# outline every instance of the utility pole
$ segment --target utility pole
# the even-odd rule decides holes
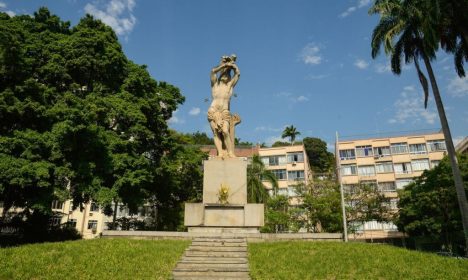
[[[335,154],[337,167],[336,165],[336,167],[338,180],[340,187],[341,202],[342,210],[343,228],[344,238],[344,242],[348,242],[347,223],[346,218],[346,214],[344,196],[342,180],[341,175],[341,167],[339,151],[338,146],[338,132],[336,132],[336,133]]]

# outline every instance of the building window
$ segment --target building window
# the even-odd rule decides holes
[[[397,198],[392,198],[394,199],[390,199],[389,206],[390,204],[390,209],[392,210],[396,210],[398,209],[398,205],[399,199]]]
[[[297,180],[304,180],[304,171],[302,170],[297,170],[293,171],[288,171],[288,180],[292,181]]]
[[[358,174],[361,176],[375,176],[375,169],[374,165],[368,165],[364,166],[359,166],[358,169]]]
[[[59,216],[54,216],[50,218],[50,225],[53,226],[59,226],[61,223],[61,217]]]
[[[68,226],[74,228],[76,228],[77,220],[78,219],[69,219],[67,223]]]
[[[378,189],[383,192],[394,192],[396,191],[396,187],[395,182],[391,181],[393,182],[379,182],[378,185]]]
[[[294,197],[298,196],[296,189],[296,187],[294,186],[288,186],[288,196],[290,197]]]
[[[410,153],[413,154],[425,154],[427,153],[426,149],[426,145],[424,144],[411,144],[409,145]]]
[[[421,159],[419,160],[413,160],[411,163],[413,171],[421,171],[430,169],[429,164],[429,160],[427,159]]]
[[[375,189],[379,186],[378,185],[376,180],[361,180],[360,183],[361,185],[365,185],[370,186],[374,189]]]
[[[90,220],[88,221],[88,225],[87,229],[90,230],[97,229],[97,227],[98,221],[96,220]]]
[[[431,163],[431,168],[435,168],[436,167],[440,164],[440,160],[432,160]]]
[[[409,184],[413,182],[411,179],[397,179],[396,182],[396,188],[398,189],[402,189]]]
[[[395,144],[391,144],[391,154],[401,154],[408,153],[408,148],[407,143],[393,143]]]
[[[375,157],[380,157],[387,156],[391,155],[390,147],[389,146],[385,146],[383,147],[374,147],[374,153]]]
[[[90,211],[94,212],[98,212],[99,211],[99,207],[96,203],[92,202],[91,204]]]
[[[284,169],[279,169],[277,170],[271,170],[271,171],[275,176],[277,179],[278,180],[285,180],[287,179],[286,174],[286,170]]]
[[[356,153],[357,157],[365,157],[372,156],[373,154],[372,146],[368,145],[366,146],[356,146]]]
[[[343,165],[341,166],[342,170],[342,174],[343,176],[352,175],[357,175],[357,166],[354,164],[350,165]]]
[[[63,202],[57,200],[53,200],[55,201],[52,201],[52,209],[62,210],[63,208]]]
[[[354,184],[343,184],[343,192],[348,195],[351,195],[356,193],[356,185]]]
[[[412,172],[411,163],[395,163],[394,166],[394,170],[396,174],[408,174]]]
[[[343,160],[347,160],[354,159],[356,158],[355,154],[355,150],[353,149],[348,149],[344,150],[341,150],[339,151],[340,155],[340,159]]]
[[[393,172],[393,166],[392,162],[381,162],[376,164],[376,172],[379,173],[389,173]]]
[[[430,152],[441,151],[446,151],[446,145],[444,140],[432,140],[427,142],[428,149]]]
[[[302,153],[288,153],[287,156],[288,163],[303,162],[304,162],[304,154]]]
[[[288,188],[279,188],[278,191],[278,195],[281,195],[288,196]]]
[[[277,156],[270,156],[262,157],[262,162],[263,162],[265,166],[272,166],[285,165],[286,163],[286,156],[283,156],[279,155]]]

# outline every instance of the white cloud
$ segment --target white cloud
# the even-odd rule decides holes
[[[264,131],[275,132],[279,132],[283,130],[285,128],[273,128],[269,126],[260,126],[255,128],[255,131]]]
[[[401,93],[399,99],[393,104],[396,109],[395,116],[387,121],[391,124],[400,123],[402,124],[408,122],[415,123],[419,123],[424,122],[428,124],[435,124],[438,116],[433,108],[424,109],[424,98],[422,93],[415,90],[413,86],[407,86]]]
[[[175,110],[173,113],[172,117],[168,120],[168,123],[172,125],[175,124],[181,124],[185,123],[185,120],[177,116],[178,114],[178,110]]]
[[[10,10],[3,10],[7,8],[7,4],[3,3],[5,2],[0,2],[0,10],[1,12],[5,12],[7,14],[11,17],[12,17],[16,15],[16,13]]]
[[[201,109],[197,107],[193,107],[189,112],[190,115],[195,116],[199,115],[201,110]]]
[[[267,146],[271,146],[274,143],[278,141],[287,141],[287,139],[282,139],[281,137],[277,136],[271,136],[267,138],[264,141]]]
[[[130,33],[133,29],[137,21],[135,17],[132,12],[136,4],[135,0],[112,0],[107,2],[104,7],[98,7],[100,2],[88,3],[85,7],[85,12],[90,14],[101,20],[108,25],[111,26],[118,35],[126,35]]]
[[[320,64],[322,60],[322,56],[320,53],[320,47],[318,46],[314,43],[308,43],[302,50],[300,54],[301,59],[305,64],[309,64],[316,65]]]
[[[301,95],[297,96],[289,92],[281,92],[277,94],[276,93],[276,97],[282,98],[286,98],[289,102],[290,103],[289,105],[300,102],[306,102],[310,99],[307,96],[303,95]]]
[[[451,79],[448,85],[448,90],[449,94],[455,97],[461,97],[468,96],[468,77],[460,78],[457,75],[455,78]]]
[[[371,1],[372,0],[359,0],[358,4],[358,8],[362,8],[369,5]]]
[[[305,102],[309,100],[310,99],[305,96],[301,95],[302,96],[297,97],[296,101],[299,102]]]
[[[360,59],[357,59],[354,64],[354,65],[360,69],[366,69],[369,65],[369,63],[364,60]]]
[[[378,73],[390,73],[391,71],[391,66],[389,64],[385,64],[377,63],[375,66],[375,71]]]
[[[352,6],[346,9],[346,11],[345,11],[339,15],[340,18],[344,18],[355,12],[357,10],[363,8],[367,6],[371,3],[371,0],[358,0],[355,6]]]

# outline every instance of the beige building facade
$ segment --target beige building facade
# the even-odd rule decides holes
[[[363,139],[353,140],[342,140],[336,143],[336,161],[341,174],[341,181],[345,193],[352,193],[356,185],[364,183],[376,185],[379,191],[390,199],[389,206],[391,210],[397,211],[398,196],[397,190],[403,188],[417,177],[421,176],[424,170],[430,169],[438,165],[447,152],[443,133],[437,132],[427,134]],[[381,223],[371,220],[358,230],[366,233],[367,237],[374,235],[374,237],[391,237],[397,230],[396,226],[391,223]]]
[[[464,139],[458,143],[455,147],[456,152],[459,153],[467,154],[468,152],[468,137],[464,137]]]
[[[278,194],[289,196],[293,203],[296,195],[294,186],[300,183],[308,184],[312,177],[308,159],[303,145],[296,145],[292,146],[288,146],[268,148],[259,148],[259,156],[267,169],[273,172],[278,181]],[[270,193],[272,192],[272,186],[268,181],[264,181],[264,184]]]

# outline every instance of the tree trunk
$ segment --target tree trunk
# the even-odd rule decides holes
[[[114,199],[114,203],[113,216],[112,223],[115,228],[116,226],[115,227],[117,213],[118,207],[118,203],[117,199]]]
[[[461,213],[462,222],[465,240],[465,253],[468,257],[468,204],[463,182],[461,175],[451,134],[441,97],[432,67],[428,57],[423,53],[423,58],[429,77],[433,91],[435,101],[439,115],[443,132],[445,138],[446,146],[452,170],[457,196],[459,206]]]

